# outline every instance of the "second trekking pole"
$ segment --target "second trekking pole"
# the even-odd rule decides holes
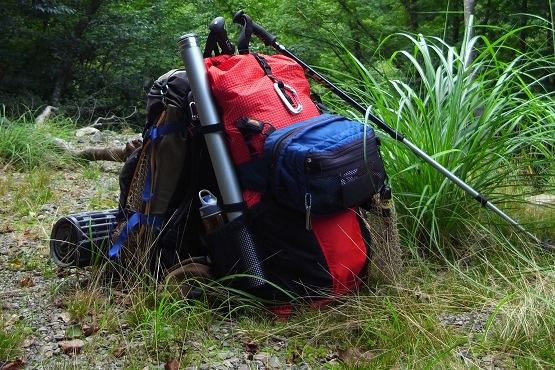
[[[373,114],[367,112],[367,109],[322,76],[307,64],[290,52],[282,45],[276,41],[277,37],[273,35],[256,23],[252,22],[253,30],[252,32],[263,41],[266,46],[271,46],[282,54],[294,60],[303,67],[306,73],[319,83],[337,95],[360,112],[367,115],[371,121],[393,138],[408,147],[419,157],[429,164],[470,195],[484,207],[488,208],[502,218],[507,222],[525,234],[537,243],[544,246],[548,246],[547,243],[543,242],[530,232],[490,202],[482,194],[475,190],[458,177],[428,155],[402,135]],[[245,24],[247,15],[241,10],[234,15],[233,23]]]

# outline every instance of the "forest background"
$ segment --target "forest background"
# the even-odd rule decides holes
[[[181,35],[195,32],[204,43],[210,22],[217,16],[225,16],[230,40],[236,40],[239,28],[230,21],[239,8],[277,37],[279,42],[350,94],[365,107],[491,201],[544,243],[538,243],[487,209],[418,156],[380,130],[382,153],[394,194],[403,259],[403,273],[392,283],[369,280],[365,291],[350,295],[319,311],[302,312],[286,323],[267,322],[254,302],[245,303],[252,315],[234,322],[266,351],[274,351],[281,362],[317,365],[341,362],[344,368],[446,368],[553,369],[555,362],[555,290],[555,255],[548,239],[555,239],[555,163],[552,152],[555,147],[555,30],[553,26],[553,3],[548,0],[423,0],[213,1],[75,0],[3,0],[0,4],[0,172],[0,240],[18,239],[0,244],[0,271],[25,282],[27,272],[36,270],[37,287],[51,286],[51,298],[62,295],[74,320],[81,324],[102,323],[103,331],[129,339],[116,328],[124,322],[141,341],[141,347],[128,345],[130,369],[163,363],[166,358],[180,358],[181,364],[202,365],[219,360],[215,354],[172,348],[186,336],[198,341],[221,316],[201,302],[169,304],[151,290],[143,300],[143,285],[129,306],[123,307],[114,299],[104,299],[103,287],[63,289],[48,257],[47,242],[52,221],[70,212],[116,207],[117,173],[104,171],[101,163],[68,160],[52,142],[52,136],[77,141],[74,129],[94,123],[98,117],[126,117],[123,127],[140,133],[144,121],[147,92],[156,78],[171,69],[183,67],[176,42]],[[21,345],[31,334],[43,341],[37,331],[39,311],[9,327],[0,316],[0,363],[26,351],[30,364],[49,360],[34,345],[27,349]],[[312,85],[328,105],[342,113],[366,119],[316,83]],[[35,118],[48,105],[58,107],[58,115],[46,125],[35,124]],[[277,351],[268,341],[276,335],[286,336],[287,347]],[[83,359],[98,358],[100,345],[84,348]],[[186,348],[213,348],[209,338]],[[256,40],[252,51],[274,53]],[[101,314],[122,308],[121,320]],[[25,297],[25,286],[5,290]],[[234,343],[236,353],[244,353],[245,342]],[[31,237],[39,248],[24,247]],[[59,358],[52,360],[70,363],[73,359]],[[116,349],[107,346],[111,360]],[[103,343],[102,334],[93,340]],[[143,359],[145,347],[150,355]]]
[[[345,48],[379,77],[381,62],[397,51],[411,47],[409,40],[397,39],[380,48],[383,39],[397,32],[408,32],[440,37],[449,45],[460,45],[464,34],[465,14],[475,14],[475,26],[479,33],[492,40],[512,29],[522,28],[512,41],[513,53],[507,48],[504,58],[509,61],[519,52],[536,49],[541,53],[553,53],[553,39],[549,32],[532,34],[526,26],[542,19],[551,20],[550,7],[546,0],[485,0],[481,1],[395,0],[337,0],[301,1],[279,0],[269,2],[259,1],[218,1],[202,0],[177,3],[167,0],[158,1],[88,0],[83,1],[41,0],[4,0],[0,6],[0,99],[11,116],[49,104],[60,108],[65,115],[73,117],[78,124],[88,124],[93,117],[110,115],[128,116],[138,109],[131,122],[139,125],[143,123],[146,94],[154,79],[170,69],[183,67],[175,41],[183,34],[195,31],[204,43],[210,22],[218,15],[226,18],[231,41],[236,39],[238,27],[230,21],[237,10],[243,9],[258,23],[278,37],[278,41],[310,65],[357,76],[357,70],[346,55]],[[258,42],[257,51],[272,53]],[[552,78],[544,83],[553,88],[554,82]],[[398,64],[394,67],[401,73],[403,66]],[[341,80],[341,75],[332,76]]]

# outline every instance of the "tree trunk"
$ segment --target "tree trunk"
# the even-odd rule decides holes
[[[464,15],[465,25],[468,26],[471,15],[472,17],[475,13],[475,0],[464,0]]]
[[[96,161],[101,160],[108,161],[125,162],[128,157],[138,148],[142,145],[142,141],[138,139],[129,139],[124,147],[87,147],[81,150],[74,148],[71,144],[64,140],[59,138],[53,138],[53,141],[62,149],[70,155],[74,157],[84,159],[90,161]]]
[[[487,3],[485,10],[485,15],[482,25],[488,25],[491,16],[492,10],[492,1],[490,0],[488,0]]]
[[[527,6],[527,0],[521,0],[521,7],[520,26],[521,28],[519,38],[519,49],[521,53],[525,53],[526,51],[526,42],[527,30],[523,27],[526,27],[527,23],[527,17],[526,15],[528,7]]]
[[[453,31],[452,36],[453,40],[453,44],[457,44],[460,40],[459,41],[460,35],[460,22],[461,24],[460,13],[457,11],[455,11],[453,17],[452,15],[453,23]]]
[[[409,19],[408,25],[411,31],[416,32],[417,32],[418,28],[418,0],[400,0],[401,3],[407,12]]]
[[[66,56],[61,65],[60,70],[57,76],[56,83],[51,98],[51,105],[57,107],[61,96],[62,90],[71,73],[80,49],[80,44],[88,25],[93,16],[98,10],[102,4],[103,0],[92,0],[86,12],[85,16],[80,19],[74,30],[73,39]]]

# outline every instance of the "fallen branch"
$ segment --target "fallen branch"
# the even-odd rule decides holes
[[[54,137],[54,141],[65,151],[76,158],[80,158],[91,161],[103,160],[108,161],[124,162],[133,152],[136,149],[142,145],[142,139],[132,139],[128,140],[125,146],[121,148],[90,147],[82,149],[75,149],[73,145],[65,140]]]
[[[137,113],[137,111],[136,107],[134,107],[134,111],[129,115],[125,117],[118,117],[115,115],[113,115],[109,117],[99,117],[88,127],[99,128],[104,128],[108,126],[110,126],[119,125],[127,120]]]
[[[58,108],[53,106],[48,105],[39,116],[35,119],[35,123],[38,125],[42,125],[51,115],[58,113]]]

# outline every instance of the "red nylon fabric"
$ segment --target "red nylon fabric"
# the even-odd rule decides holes
[[[349,210],[333,216],[325,217],[312,218],[312,228],[326,259],[330,274],[333,280],[333,293],[340,295],[353,290],[360,284],[360,277],[362,270],[366,263],[367,257],[366,247],[361,232],[360,225],[357,219],[358,216],[354,210]]]
[[[247,144],[243,136],[236,126],[237,120],[246,117],[270,123],[277,129],[311,118],[320,114],[317,108],[310,98],[310,87],[303,70],[294,60],[282,55],[269,56],[261,54],[270,66],[274,76],[295,89],[298,95],[303,108],[299,114],[295,114],[289,111],[283,103],[274,88],[274,82],[269,78],[253,55],[223,55],[205,59],[209,83],[220,109],[233,161],[237,165],[249,161],[251,157]],[[258,153],[261,153],[266,136],[261,134],[253,134],[251,143]],[[246,190],[243,194],[249,208],[260,200],[260,193]]]

